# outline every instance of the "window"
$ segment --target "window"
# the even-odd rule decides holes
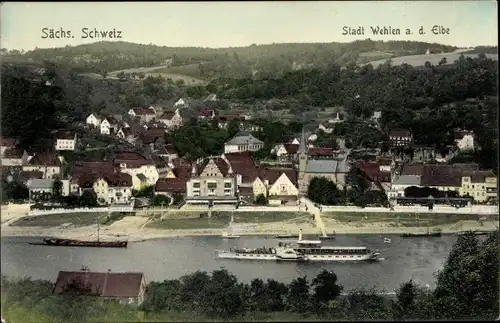
[[[215,190],[217,187],[217,183],[207,183],[207,188],[210,190]]]
[[[283,192],[287,191],[287,185],[280,185],[280,190]]]
[[[232,183],[228,182],[225,182],[224,184],[224,188],[230,188],[228,189],[232,188]]]
[[[200,187],[200,183],[199,182],[195,182],[194,184],[193,182],[193,188],[195,188],[199,189]]]

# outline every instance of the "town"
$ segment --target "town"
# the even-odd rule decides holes
[[[151,107],[132,108],[124,115],[103,116],[98,112],[91,113],[73,129],[60,129],[53,133],[53,149],[32,154],[17,147],[18,138],[1,138],[2,165],[4,180],[12,186],[17,185],[10,198],[25,199],[42,204],[53,200],[56,194],[63,199],[57,201],[75,201],[70,196],[82,197],[87,192],[96,201],[90,205],[111,205],[130,204],[134,199],[137,206],[155,203],[205,206],[271,205],[296,205],[300,197],[308,195],[313,201],[327,205],[351,204],[358,202],[346,200],[322,203],[323,196],[310,196],[316,191],[308,185],[316,178],[323,178],[335,184],[339,191],[359,186],[359,180],[368,182],[370,186],[360,188],[367,197],[379,196],[362,202],[362,206],[370,205],[385,206],[408,203],[425,204],[431,195],[411,189],[418,188],[434,189],[432,197],[435,203],[462,206],[473,204],[491,204],[497,202],[497,178],[491,169],[480,169],[478,163],[450,163],[456,155],[473,152],[476,148],[473,132],[457,128],[453,134],[455,142],[439,152],[432,148],[414,144],[415,139],[409,129],[391,129],[386,135],[389,150],[382,152],[383,147],[348,149],[340,138],[332,144],[322,139],[335,132],[349,116],[341,109],[332,114],[332,118],[321,124],[313,131],[299,131],[283,142],[265,142],[259,139],[266,124],[247,115],[225,115],[214,109],[200,109],[195,118],[186,120],[182,113],[189,108],[189,98],[179,98],[170,108]],[[176,148],[177,144],[169,134],[183,127],[213,127],[224,132],[227,138],[219,154],[195,159],[180,155]],[[88,143],[90,137],[102,138],[131,148],[118,151],[104,160],[77,160],[74,153],[101,149]],[[376,111],[366,123],[375,128],[382,112]],[[217,103],[217,94],[211,94],[206,100]],[[373,194],[365,194],[369,191],[380,192]]]
[[[25,322],[291,321],[426,320],[490,320],[498,316],[498,58],[494,11],[496,4],[434,3],[432,9],[417,2],[371,3],[298,2],[283,6],[279,4],[177,3],[136,4],[70,4],[3,4],[2,34],[0,163],[1,167],[2,323]],[[78,30],[89,31],[89,37],[78,37]],[[376,39],[364,38],[366,28]]]

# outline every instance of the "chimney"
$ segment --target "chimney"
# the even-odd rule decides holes
[[[301,241],[302,239],[302,229],[300,229],[299,232],[298,240]]]

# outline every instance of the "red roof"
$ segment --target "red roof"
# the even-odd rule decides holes
[[[77,134],[73,131],[64,129],[59,129],[54,135],[56,139],[66,140],[70,140],[75,139],[75,134]]]
[[[198,116],[203,117],[211,117],[215,115],[215,111],[213,110],[201,109],[198,114]]]
[[[389,182],[391,181],[391,177],[390,172],[385,172],[380,171],[379,166],[381,166],[377,163],[371,162],[357,162],[359,163],[355,163],[355,168],[356,167],[362,171],[371,182]]]
[[[333,156],[333,149],[331,148],[327,148],[313,147],[308,149],[308,155],[311,156]]]
[[[174,165],[173,171],[174,175],[178,178],[187,180],[191,177],[192,169],[192,163],[188,160],[185,158],[176,158],[172,160],[171,160],[173,167]]]
[[[175,112],[171,111],[166,111],[168,112],[164,112],[161,116],[160,119],[169,120],[170,120],[175,116]]]
[[[224,177],[228,175],[230,167],[229,165],[223,158],[219,157],[215,157],[211,158],[207,158],[203,160],[203,161],[198,169],[198,175],[202,173],[205,168],[210,161],[211,159],[215,163],[221,173]]]
[[[409,138],[411,137],[411,133],[409,130],[403,129],[394,129],[390,131],[389,136],[390,137],[396,137]]]
[[[249,182],[253,182],[253,180],[257,177],[259,173],[259,169],[255,164],[251,152],[247,151],[246,152],[232,153],[223,154],[230,164],[234,174],[238,174],[241,175],[243,183]]]
[[[299,148],[299,144],[285,143],[283,145],[288,154],[293,154],[297,153],[297,152]]]
[[[238,115],[224,115],[226,116],[222,116],[218,119],[223,122],[238,121],[243,121],[244,119],[244,118]]]
[[[152,160],[145,157],[138,153],[134,152],[122,152],[118,153],[113,161],[114,165],[125,164],[130,168],[138,168],[144,165],[153,165],[154,163]]]
[[[30,179],[42,179],[43,177],[43,172],[39,171],[21,171],[19,175],[19,179],[24,182]]]
[[[60,271],[57,278],[53,294],[64,294],[64,287],[71,282],[76,282],[89,287],[91,291],[90,295],[95,295],[105,297],[138,297],[141,292],[141,286],[143,282],[143,273],[110,273],[88,272],[83,271],[77,272]]]
[[[41,152],[43,153],[38,153],[29,161],[29,165],[38,166],[60,167],[61,163],[59,159],[54,153],[48,152]]]
[[[12,147],[16,145],[17,144],[17,140],[11,138],[1,137],[0,138],[0,145],[3,147]]]
[[[284,172],[286,175],[293,184],[296,185],[297,181],[297,173],[294,169],[290,168],[272,168],[264,167],[260,169],[259,173],[259,177],[264,180],[268,180],[269,184],[269,185],[273,185]]]
[[[101,176],[108,184],[108,186],[117,187],[128,187],[132,186],[132,178],[130,174],[118,172],[116,173],[110,173],[104,174]]]
[[[154,143],[157,139],[162,138],[164,138],[165,134],[165,130],[161,128],[151,128],[139,136],[143,144],[149,144]]]
[[[187,179],[181,178],[162,178],[157,181],[155,187],[155,191],[158,192],[179,193],[185,193],[186,191],[186,185]]]
[[[131,109],[134,111],[135,115],[155,115],[155,113],[153,109],[149,108],[133,108],[135,109]]]
[[[6,158],[19,159],[23,157],[24,151],[18,148],[9,148],[4,151],[4,158]]]

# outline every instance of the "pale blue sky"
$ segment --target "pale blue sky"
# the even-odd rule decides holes
[[[11,2],[1,4],[1,48],[30,50],[36,48],[58,47],[96,42],[96,39],[81,39],[82,28],[105,30],[114,29],[122,31],[122,41],[169,46],[225,47],[288,42],[349,42],[357,39],[390,40],[415,40],[460,46],[497,45],[497,5],[496,1],[447,1],[321,2],[312,1],[294,2],[181,2],[162,3],[142,2],[107,3],[103,2],[87,3],[46,3]],[[42,39],[42,28],[71,30],[74,38],[64,39]],[[373,36],[368,27],[377,25],[400,28],[403,34],[399,36]],[[342,26],[365,27],[365,36],[342,36]],[[450,28],[450,35],[433,35],[430,30],[435,24]],[[427,35],[418,35],[419,26],[424,26]],[[403,35],[406,28],[410,28],[415,33],[410,36]]]

